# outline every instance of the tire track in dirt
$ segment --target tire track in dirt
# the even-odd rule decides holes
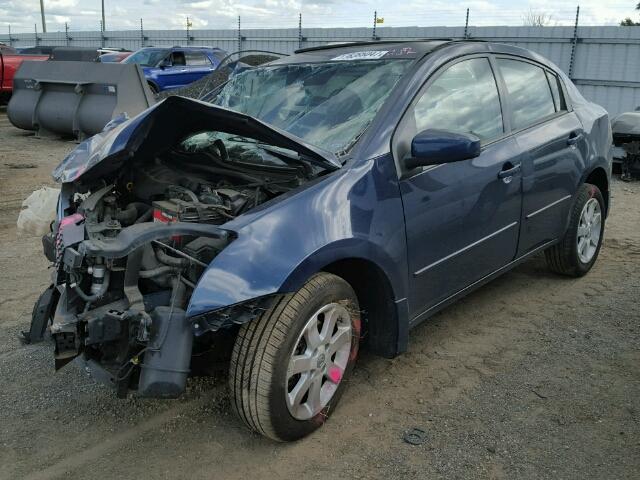
[[[158,428],[175,418],[181,413],[203,403],[204,399],[197,399],[177,406],[158,414],[153,417],[125,430],[125,431],[113,434],[107,438],[103,438],[100,443],[92,447],[79,451],[60,460],[54,464],[41,470],[32,473],[25,476],[23,480],[44,480],[62,476],[66,476],[67,472],[72,471],[105,456],[111,451],[120,449],[126,444],[150,431]]]

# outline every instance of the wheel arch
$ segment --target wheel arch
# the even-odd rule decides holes
[[[395,308],[394,296],[390,281],[386,273],[375,263],[366,259],[354,257],[340,259],[323,267],[322,271],[334,274],[349,283],[354,290],[359,303],[363,321],[363,343],[374,354],[389,358],[396,356],[403,348],[399,347],[402,336],[402,331],[397,308]]]
[[[160,88],[156,82],[148,78],[146,80],[148,85],[152,91],[152,93],[159,93],[161,90]],[[155,92],[154,91],[155,88]]]
[[[378,246],[364,239],[351,238],[331,243],[315,252],[298,265],[281,285],[280,292],[289,292],[297,290],[317,272],[327,272],[339,276],[352,286],[358,299],[363,315],[363,328],[365,345],[372,353],[388,358],[392,358],[406,350],[408,339],[409,321],[406,297],[406,284],[397,264]],[[366,256],[361,252],[369,252]]]
[[[588,173],[584,179],[584,183],[588,183],[597,186],[599,190],[600,190],[605,201],[605,208],[606,210],[605,215],[609,214],[610,199],[609,178],[605,169],[601,166],[597,166]]]

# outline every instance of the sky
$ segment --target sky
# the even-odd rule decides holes
[[[184,29],[188,18],[194,28],[237,28],[238,15],[243,28],[289,28],[298,26],[298,15],[302,14],[303,27],[373,27],[374,10],[385,21],[378,26],[464,26],[466,8],[470,10],[469,24],[477,26],[494,25],[522,25],[524,16],[529,12],[550,15],[550,25],[573,25],[577,1],[571,2],[559,0],[471,0],[459,3],[445,0],[399,0],[395,2],[370,0],[329,0],[323,1],[287,0],[105,0],[106,30],[138,29],[142,17],[145,30],[158,29]],[[64,31],[66,21],[70,31],[99,30],[101,0],[44,0],[47,31]],[[638,0],[580,0],[580,25],[616,25],[626,16],[640,22],[640,11],[633,10]],[[0,0],[0,35],[6,35],[10,27],[11,33],[34,32],[34,23],[41,32],[40,0]]]

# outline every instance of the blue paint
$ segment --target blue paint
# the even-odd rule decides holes
[[[294,292],[314,273],[339,260],[352,258],[363,259],[378,266],[390,283],[399,323],[388,326],[397,333],[396,353],[406,348],[408,326],[424,318],[469,287],[562,236],[566,228],[572,199],[590,172],[600,167],[610,176],[610,127],[605,110],[586,101],[560,69],[535,53],[511,46],[478,42],[433,42],[434,48],[423,50],[387,99],[368,128],[336,169],[328,169],[325,175],[295,191],[276,198],[223,225],[237,236],[211,263],[198,282],[188,305],[188,318],[265,295]],[[510,126],[510,107],[502,79],[497,77],[505,134],[483,146],[471,135],[425,132],[404,141],[401,119],[424,84],[449,63],[468,56],[481,56],[494,62],[495,55],[510,55],[542,65],[563,79],[568,109],[524,130],[514,132]],[[131,136],[145,125],[145,120],[157,106],[137,118],[119,125],[102,146],[80,145],[78,157],[100,160],[126,150]],[[305,52],[279,60],[275,64],[326,60],[350,49],[343,47],[330,50]],[[402,148],[417,156],[431,157],[438,165],[407,172],[402,169]],[[527,215],[569,194],[572,198],[531,218]],[[304,148],[300,139],[288,137],[289,144]],[[580,135],[576,143],[566,142],[572,134]],[[310,150],[319,160],[324,153]],[[447,164],[447,155],[459,160]]]
[[[136,55],[142,52],[158,52],[152,65],[141,65],[146,79],[155,91],[161,91],[178,88],[189,84],[215,71],[223,58],[228,54],[219,48],[203,47],[185,47],[157,48],[149,47],[139,50],[123,61],[123,63],[138,63]],[[201,54],[200,59],[195,65],[191,63],[189,57],[191,53]]]

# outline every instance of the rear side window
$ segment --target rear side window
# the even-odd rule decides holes
[[[186,64],[189,66],[200,66],[211,65],[211,63],[207,57],[203,53],[195,51],[185,51]]]
[[[502,58],[497,60],[498,66],[506,84],[512,113],[511,123],[514,130],[518,130],[533,125],[546,117],[555,113],[556,109],[545,71],[541,68],[526,62]]]
[[[566,110],[566,106],[561,92],[559,84],[559,80],[557,76],[548,71],[546,73],[551,89],[556,111],[561,111]]]
[[[501,136],[503,132],[503,125],[500,102],[495,79],[488,60],[484,58],[475,58],[457,63],[445,70],[424,92],[413,108],[417,133],[426,129],[440,129],[458,133],[472,133],[485,142]]]

